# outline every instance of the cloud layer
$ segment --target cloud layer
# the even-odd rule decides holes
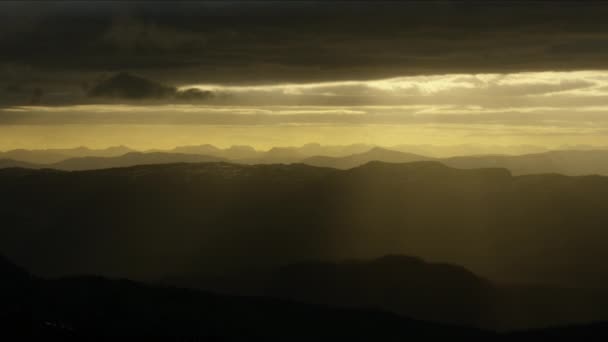
[[[162,83],[177,86],[199,82],[229,84],[318,82],[323,81],[381,79],[402,75],[505,73],[548,70],[566,71],[608,69],[608,5],[600,2],[562,2],[551,6],[534,2],[391,2],[316,2],[249,2],[241,3],[145,2],[84,2],[40,3],[0,3],[0,87],[41,88],[45,93],[76,92],[82,85],[122,70],[127,70]],[[3,102],[20,103],[18,98]]]
[[[0,124],[96,124],[103,123],[243,125],[311,124],[342,125],[386,124],[391,125],[428,124],[485,124],[515,126],[593,127],[603,130],[608,122],[608,71],[578,71],[574,72],[533,72],[506,74],[455,74],[424,76],[410,76],[364,81],[342,81],[311,83],[287,83],[247,86],[234,86],[203,84],[193,84],[175,88],[127,74],[119,74],[97,84],[78,102],[52,105],[29,105],[11,106],[0,111]],[[112,100],[122,100],[120,106]]]
[[[381,139],[396,143],[421,139],[451,142],[471,138],[489,141],[504,137],[534,142],[565,141],[606,144],[608,128],[608,34],[608,3],[561,2],[551,6],[538,2],[334,2],[218,2],[138,3],[112,2],[0,3],[0,147],[17,145],[52,137],[92,134],[113,135],[102,127],[113,126],[118,135],[108,144],[120,144],[137,137],[126,126],[148,127],[140,133],[142,144],[159,142],[164,131],[168,142],[179,134],[192,137],[214,136],[223,142],[235,138],[241,143],[271,144],[274,139],[341,142]]]

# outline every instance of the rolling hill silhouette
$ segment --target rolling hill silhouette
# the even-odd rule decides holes
[[[0,159],[0,169],[5,168],[29,168],[34,169],[43,168],[43,166],[38,164],[35,164],[27,162],[10,159]]]
[[[532,174],[555,173],[574,176],[583,175],[608,175],[608,150],[565,150],[563,151],[552,151],[541,153],[512,156],[496,155],[498,156],[468,156],[447,158],[439,160],[443,163],[449,166],[459,168],[469,168],[500,167],[509,169],[514,175]]]
[[[340,307],[367,308],[379,308],[417,319],[467,326],[495,326],[494,303],[498,293],[492,284],[463,268],[454,265],[426,263],[422,259],[401,255],[388,255],[372,260],[352,260],[337,262],[311,261],[295,263],[264,272],[246,272],[217,278],[185,277],[165,278],[164,282],[181,286],[194,287],[218,292],[279,298]]]
[[[150,164],[149,159],[157,163],[219,161],[229,161],[242,164],[283,164],[302,163],[314,166],[348,169],[360,166],[373,161],[392,163],[404,163],[418,161],[437,161],[451,167],[465,169],[488,168],[506,168],[515,175],[539,174],[554,173],[573,176],[586,175],[608,175],[608,150],[568,150],[519,155],[478,155],[441,158],[435,158],[377,147],[361,152],[367,145],[332,146],[323,146],[316,144],[309,144],[298,147],[276,147],[266,151],[258,151],[249,146],[234,146],[223,149],[207,145],[182,146],[169,150],[153,150],[142,152],[135,152],[123,146],[119,146],[100,150],[92,150],[87,148],[42,150],[16,150],[0,153],[0,168],[14,167],[35,168],[52,168],[68,170],[78,170],[130,166],[141,164]],[[99,157],[116,158],[114,159],[103,159]]]
[[[512,155],[491,155],[465,156],[445,158],[431,158],[420,155],[378,148],[374,148],[366,152],[342,157],[317,156],[304,159],[301,162],[309,165],[345,169],[357,167],[372,161],[377,161],[393,163],[399,163],[430,160],[438,161],[450,167],[466,169],[487,168],[504,168],[509,170],[515,175],[538,174],[555,173],[572,176],[587,175],[608,175],[608,150],[575,150],[553,151],[540,153],[511,156]]]
[[[334,146],[330,145],[321,145],[317,143],[310,143],[297,147],[274,147],[266,151],[256,150],[250,146],[232,146],[228,148],[221,149],[209,144],[188,146],[180,146],[166,152],[175,152],[182,153],[201,154],[218,157],[236,162],[248,164],[295,163],[309,157],[318,156],[324,156],[341,157],[364,152],[370,149],[370,145],[359,144]]]
[[[394,151],[378,147],[376,147],[365,152],[342,157],[317,156],[304,159],[302,162],[309,165],[324,167],[330,167],[340,169],[348,169],[362,165],[372,161],[378,161],[392,163],[405,163],[409,162],[430,160],[433,158],[426,157],[419,155],[402,152]]]
[[[0,159],[8,159],[35,164],[53,164],[68,159],[78,157],[117,157],[130,152],[140,152],[144,153],[155,152],[174,154],[196,154],[215,157],[225,160],[237,161],[248,164],[280,162],[295,162],[307,157],[320,155],[329,156],[345,156],[355,153],[359,153],[369,150],[372,146],[360,144],[331,146],[312,143],[296,147],[276,147],[265,151],[257,150],[250,146],[244,145],[236,145],[226,148],[219,148],[210,144],[179,146],[169,150],[156,149],[137,151],[124,146],[115,146],[102,149],[91,149],[83,146],[75,148],[34,150],[19,149],[0,152]],[[43,167],[34,165],[33,168],[39,168]]]
[[[233,146],[223,149],[207,144],[202,145],[179,146],[167,152],[174,153],[197,154],[218,157],[224,159],[236,160],[245,159],[255,159],[262,153],[249,146]]]
[[[70,158],[81,157],[115,157],[134,151],[124,146],[115,146],[102,149],[92,149],[81,146],[82,147],[63,149],[55,149],[35,150],[19,149],[2,152],[0,152],[0,159],[11,159],[17,161],[25,162],[33,164],[50,164],[59,162]],[[32,167],[36,168],[39,166],[34,166]]]
[[[311,339],[380,339],[392,341],[414,338],[478,338],[492,336],[492,334],[473,329],[448,326],[407,319],[394,314],[366,309],[353,310],[334,308],[273,299],[229,296],[178,288],[151,286],[126,280],[115,280],[92,276],[78,276],[54,279],[44,279],[33,276],[0,257],[0,294],[3,304],[0,308],[0,338],[57,338],[78,340],[103,337],[192,337],[224,340],[286,340],[307,341]]]
[[[411,339],[445,338],[475,340],[520,341],[544,338],[578,340],[591,336],[598,338],[608,336],[607,324],[600,323],[505,333],[496,333],[469,328],[414,320],[386,312],[367,308],[350,309],[260,297],[221,295],[209,292],[154,285],[148,285],[123,279],[111,279],[95,276],[74,276],[50,279],[33,276],[0,255],[0,301],[0,338],[13,340],[25,338],[75,340],[96,338],[143,337],[200,338],[218,340],[293,340],[298,341],[336,339],[397,341]],[[420,260],[393,256],[372,262],[365,276],[407,263],[420,264]],[[342,264],[337,274],[323,272],[324,277],[304,280],[313,284],[315,280],[347,280],[354,275],[352,267],[358,264]],[[318,265],[302,264],[294,267],[308,269],[307,275],[318,277]],[[282,286],[295,280],[293,270],[283,270]],[[446,306],[441,303],[445,296],[432,299],[439,304],[434,311],[439,312]],[[345,284],[347,293],[352,285],[339,281],[335,285],[334,292]],[[378,269],[370,267],[377,263],[384,264]],[[470,305],[463,298],[464,310]],[[394,283],[386,283],[387,288],[391,288]],[[296,277],[304,275],[296,271]],[[442,284],[445,290],[450,284]]]
[[[77,170],[90,170],[145,165],[175,163],[190,163],[213,162],[223,161],[223,159],[216,157],[194,154],[169,153],[159,152],[149,152],[145,153],[139,152],[130,152],[123,155],[111,157],[81,157],[69,158],[59,162],[51,164],[35,164],[11,160],[0,160],[0,168],[18,167],[23,168],[41,169],[46,168],[50,169],[76,171]]]
[[[84,157],[68,159],[52,165],[49,167],[61,170],[87,170],[124,167],[139,165],[177,163],[190,163],[213,162],[223,161],[222,159],[215,157],[200,155],[163,153],[159,152],[144,153],[138,152],[132,152],[116,157]]]

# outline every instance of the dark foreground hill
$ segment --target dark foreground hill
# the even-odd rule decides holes
[[[374,260],[351,260],[334,263],[319,261],[310,261],[287,265],[265,272],[244,272],[230,276],[218,277],[178,277],[164,279],[166,283],[226,293],[272,297],[340,307],[369,308],[379,308],[417,319],[467,326],[496,326],[495,304],[498,294],[497,289],[488,281],[477,276],[465,269],[454,265],[428,263],[418,258],[400,255],[388,255]]]
[[[33,276],[0,256],[0,301],[0,339],[7,340],[41,339],[46,340],[80,340],[150,337],[168,339],[218,341],[327,341],[331,340],[368,341],[374,340],[391,341],[444,339],[475,341],[535,341],[549,338],[554,341],[604,340],[608,335],[608,325],[601,323],[506,333],[499,333],[409,319],[398,315],[371,309],[344,309],[268,298],[221,295],[202,291],[148,285],[123,279],[111,279],[93,276],[76,276],[53,279],[46,279]]]
[[[79,340],[100,337],[148,337],[196,338],[227,341],[275,340],[279,341],[342,340],[373,340],[400,341],[415,338],[481,338],[493,335],[478,330],[441,325],[408,319],[392,314],[373,310],[335,309],[326,307],[272,299],[218,295],[210,293],[176,288],[150,286],[126,280],[114,280],[98,277],[84,276],[55,279],[44,279],[31,276],[5,260],[0,258],[0,296],[3,304],[0,308],[0,338],[21,339],[28,337]]]
[[[350,260],[338,262],[314,261],[301,262],[267,270],[254,270],[216,277],[203,276],[195,274],[163,278],[163,283],[184,287],[197,288],[221,293],[279,298],[342,307],[365,308],[378,308],[416,319],[465,326],[471,326],[500,331],[509,331],[608,320],[608,293],[604,290],[595,290],[519,284],[519,285],[495,283],[480,277],[460,266],[442,263],[429,263],[419,258],[401,255],[389,255],[371,260]]]

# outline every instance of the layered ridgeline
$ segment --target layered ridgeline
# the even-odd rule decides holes
[[[242,165],[218,163],[146,165],[132,167],[76,172],[8,168],[0,170],[0,215],[3,225],[0,248],[34,271],[49,274],[84,272],[142,277],[154,277],[178,271],[203,270],[279,265],[305,258],[333,259],[377,257],[389,253],[404,253],[463,265],[480,274],[502,279],[604,285],[608,267],[602,260],[608,255],[604,242],[606,237],[608,178],[599,176],[571,177],[556,175],[513,176],[505,169],[455,170],[436,162],[418,162],[403,164],[371,163],[345,171],[301,165]]]
[[[455,170],[437,162],[418,162],[403,164],[373,162],[347,171],[303,165],[242,165],[223,163],[144,165],[135,167],[73,172],[9,168],[0,170],[0,216],[3,222],[0,232],[0,250],[37,274],[50,276],[85,273],[148,280],[171,279],[180,284],[205,287],[212,283],[200,284],[200,279],[232,278],[241,274],[276,274],[283,266],[313,259],[328,262],[355,258],[372,259],[388,254],[416,255],[432,262],[446,262],[463,266],[499,284],[510,283],[537,284],[533,287],[510,286],[499,300],[514,305],[511,313],[503,305],[497,309],[507,317],[522,317],[522,322],[510,321],[499,326],[528,326],[530,322],[547,324],[606,318],[605,294],[600,290],[607,286],[608,273],[606,239],[608,178],[599,176],[571,177],[556,175],[513,176],[505,169]],[[476,308],[471,315],[460,312],[449,317],[430,317],[407,306],[393,307],[397,299],[353,300],[352,304],[375,305],[425,318],[476,324],[479,312]],[[333,296],[330,290],[307,294],[297,289],[270,291],[278,283],[270,282],[260,288],[238,288],[236,293],[268,295],[274,293],[290,298],[322,302]],[[467,297],[457,291],[455,297],[476,298],[486,281],[465,282],[476,296]],[[365,277],[361,267],[346,283]],[[543,313],[527,322],[521,312]],[[230,290],[235,282],[226,281],[224,289]],[[457,280],[442,279],[441,283],[456,284]],[[379,288],[393,284],[389,277]],[[530,304],[541,311],[529,310]]]
[[[311,143],[297,147],[275,147],[265,151],[257,150],[250,146],[244,145],[237,145],[226,148],[219,148],[210,144],[179,146],[169,150],[156,150],[136,151],[124,146],[116,146],[103,149],[92,149],[85,147],[62,149],[51,149],[35,150],[19,149],[0,152],[0,167],[7,167],[18,162],[24,162],[29,164],[14,165],[20,167],[70,169],[72,163],[83,163],[72,161],[66,164],[61,162],[70,159],[80,160],[86,157],[119,157],[131,152],[149,153],[153,152],[157,155],[175,156],[194,155],[202,155],[219,159],[249,164],[270,163],[288,163],[297,162],[305,158],[319,155],[335,157],[345,156],[365,152],[374,146],[361,144],[345,145],[323,145]],[[111,158],[107,160],[108,165],[112,165]],[[88,169],[93,169],[98,165],[91,165]]]
[[[500,312],[500,293],[490,282],[459,266],[440,263],[430,263],[418,258],[401,255],[389,255],[370,260],[347,260],[339,262],[317,261],[304,261],[275,268],[250,270],[218,276],[190,275],[163,278],[165,283],[226,293],[270,297],[341,307],[362,308],[380,308],[406,316],[422,320],[469,326],[498,327]]]
[[[555,173],[574,176],[581,175],[608,175],[608,150],[585,150],[553,151],[532,154],[516,155],[480,155],[443,158],[432,158],[414,154],[378,148],[374,148],[366,152],[340,157],[318,156],[306,158],[302,162],[310,165],[346,169],[356,167],[371,161],[380,161],[394,163],[402,163],[415,161],[434,160],[451,167],[466,169],[499,167],[509,169],[514,175]]]
[[[507,333],[499,333],[417,320],[375,309],[333,307],[260,297],[231,296],[172,287],[148,285],[123,279],[113,279],[94,276],[74,276],[59,278],[43,278],[32,275],[0,256],[0,301],[0,338],[8,340],[20,340],[27,338],[80,341],[99,338],[140,337],[188,338],[228,341],[258,340],[271,341],[301,341],[338,339],[395,341],[429,339],[454,339],[510,341],[555,339],[566,340],[579,340],[589,336],[604,337],[608,335],[607,324],[600,323]],[[418,270],[413,275],[426,275],[425,280],[444,273],[454,275],[467,273],[456,269],[446,272],[418,261]],[[447,296],[438,291],[431,301],[437,313],[445,306],[440,304]],[[411,264],[411,260],[396,260],[392,258],[372,261],[395,266]],[[425,291],[417,301],[421,302],[438,288],[432,286],[432,291]],[[347,277],[352,270],[338,272],[337,277]],[[387,265],[371,272],[382,274]],[[406,285],[405,289],[417,289],[415,285]],[[405,267],[405,273],[412,272],[412,267]],[[288,280],[293,272],[286,270]],[[310,269],[318,268],[298,265]],[[309,276],[319,276],[305,272]]]
[[[223,161],[225,159],[211,156],[191,154],[152,152],[145,153],[139,152],[130,152],[123,155],[110,157],[96,156],[91,156],[70,158],[51,164],[38,164],[8,159],[0,159],[0,168],[7,168],[16,167],[21,168],[42,169],[47,168],[51,169],[76,171],[77,170],[88,170],[124,167],[139,165],[165,164],[168,163],[190,163],[213,162]]]
[[[92,276],[75,276],[56,279],[38,278],[0,257],[0,337],[4,340],[22,340],[26,338],[72,340],[78,341],[100,338],[134,337],[197,338],[226,341],[262,340],[267,341],[302,341],[335,339],[400,341],[415,338],[461,338],[470,339],[498,337],[494,334],[470,328],[463,328],[419,321],[376,310],[330,308],[322,306],[265,298],[239,297],[168,287],[152,286],[122,279],[118,280]]]
[[[0,160],[13,160],[30,163],[31,164],[53,164],[70,158],[87,157],[116,157],[131,152],[135,152],[131,149],[124,146],[115,146],[102,149],[92,149],[82,146],[77,148],[55,149],[32,150],[24,149],[18,149],[2,152],[0,152]]]
[[[177,147],[168,151],[154,151],[138,152],[129,150],[125,147],[116,147],[103,150],[92,150],[85,148],[58,150],[16,150],[0,153],[0,168],[16,167],[37,169],[48,168],[63,170],[84,170],[152,164],[187,162],[227,161],[242,164],[282,164],[302,163],[314,166],[348,169],[363,165],[371,161],[379,161],[391,163],[400,163],[435,160],[451,167],[466,169],[499,167],[509,169],[514,175],[554,173],[573,176],[584,175],[608,175],[608,150],[567,150],[518,155],[477,155],[442,158],[433,158],[427,156],[365,145],[331,146],[323,146],[315,144],[310,144],[299,147],[276,147],[266,151],[259,151],[247,146],[235,146],[223,149],[210,145],[188,146]]]

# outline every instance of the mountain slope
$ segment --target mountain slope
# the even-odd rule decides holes
[[[315,261],[305,261],[283,266],[267,272],[248,272],[216,278],[178,276],[164,279],[167,283],[227,293],[273,297],[340,307],[369,308],[379,308],[417,319],[467,326],[495,326],[494,304],[498,294],[493,285],[463,268],[447,264],[428,263],[418,258],[401,255],[389,255],[371,260],[350,260],[337,262]]]
[[[608,175],[608,150],[585,150],[573,151],[552,151],[548,152],[515,156],[498,155],[496,156],[467,156],[442,159],[440,161],[449,166],[459,168],[472,168],[495,167],[507,168],[516,175],[531,174],[556,173],[573,176],[598,174],[599,175]]]
[[[86,170],[101,169],[132,166],[139,165],[177,163],[190,163],[213,162],[223,161],[221,158],[202,155],[153,152],[146,153],[136,152],[132,152],[116,157],[89,157],[71,158],[48,166],[51,168],[62,170]]]
[[[222,163],[143,165],[125,168],[69,172],[54,170],[0,169],[0,218],[0,250],[38,274],[57,275],[88,273],[152,280],[175,275],[197,275],[201,277],[220,277],[258,269],[272,269],[313,259],[332,261],[356,258],[370,259],[389,254],[418,255],[431,262],[445,262],[461,265],[486,278],[505,281],[539,283],[557,287],[600,289],[607,287],[608,266],[605,262],[608,215],[605,205],[605,195],[608,191],[608,177],[571,177],[556,175],[513,176],[505,169],[454,169],[436,162],[421,162],[398,164],[373,162],[347,171],[301,165],[241,165]],[[553,321],[566,322],[573,316],[565,315]],[[586,303],[604,303],[595,297]],[[583,317],[605,317],[589,313]]]
[[[16,160],[8,159],[0,159],[0,169],[5,168],[41,168],[41,165],[25,162]]]
[[[89,170],[125,167],[140,165],[165,164],[172,163],[192,163],[215,162],[223,161],[222,158],[203,155],[193,154],[167,153],[161,152],[130,152],[123,155],[112,157],[83,157],[69,158],[59,162],[51,164],[36,164],[10,160],[0,160],[0,168],[18,167],[20,168],[41,169],[46,168],[51,169],[72,171],[83,170]]]
[[[193,154],[201,154],[218,157],[247,164],[293,163],[312,156],[334,156],[332,157],[346,156],[356,153],[361,153],[370,149],[370,145],[357,144],[351,145],[322,145],[315,143],[311,143],[296,147],[275,147],[266,151],[256,150],[250,146],[232,146],[228,148],[221,149],[209,144],[202,145],[180,146],[166,152],[184,153]]]
[[[608,274],[608,267],[599,261],[606,253],[601,243],[608,236],[604,227],[608,222],[604,199],[608,189],[608,178],[537,175],[513,177],[504,169],[456,170],[435,162],[396,164],[375,162],[345,171],[301,165],[240,165],[221,163],[146,165],[124,168],[69,173],[50,170],[0,169],[0,184],[4,195],[0,200],[0,212],[6,228],[0,231],[0,243],[22,257],[32,270],[60,274],[91,271],[112,275],[159,277],[164,272],[198,268],[210,271],[253,266],[277,265],[313,258],[325,259],[370,258],[390,253],[417,255],[433,261],[444,261],[462,265],[478,273],[502,279],[568,283],[601,284],[602,274]],[[140,245],[138,255],[130,248],[134,244]],[[152,269],[148,261],[158,262]]]
[[[0,266],[0,298],[3,304],[9,302],[13,305],[0,306],[0,337],[13,339],[26,337],[71,339],[78,340],[100,337],[138,336],[189,337],[223,340],[277,340],[304,341],[324,339],[377,339],[393,341],[415,338],[443,338],[447,337],[478,338],[493,335],[473,329],[452,327],[412,320],[381,311],[336,309],[319,306],[262,298],[235,297],[190,290],[145,285],[127,280],[115,280],[89,276],[49,279],[31,277],[24,272],[16,274],[12,271],[19,268],[1,261]],[[19,281],[24,292],[8,285],[14,281]]]
[[[188,337],[228,340],[262,339],[267,340],[302,340],[335,338],[396,340],[427,338],[456,338],[506,340],[547,337],[575,339],[606,336],[606,324],[584,325],[500,334],[410,319],[373,309],[345,309],[260,297],[233,296],[161,286],[152,286],[122,279],[116,280],[92,276],[74,276],[55,279],[45,279],[33,276],[0,255],[0,303],[0,339],[59,338],[63,340],[79,340],[97,337],[141,336]],[[343,296],[342,289],[348,293],[360,282],[377,282],[390,291],[397,289],[389,278],[373,279],[378,273],[382,274],[390,268],[398,271],[403,266],[423,265],[418,259],[391,256],[377,260],[367,265],[356,262],[337,264],[309,263],[290,266],[282,272],[279,284],[293,296],[293,289],[304,289],[304,295],[324,288],[315,285],[316,281],[326,282],[341,279],[332,286],[330,295]],[[445,299],[452,296],[435,290],[447,290],[452,283],[447,281],[427,294],[423,292],[411,305],[426,301],[427,308],[436,314],[441,314],[446,307]],[[475,279],[452,265],[437,273],[438,269],[429,268],[420,275],[434,277],[441,274],[465,275],[464,279]],[[472,298],[463,297],[460,310],[465,311],[475,307],[475,302],[466,302]],[[419,289],[418,278],[409,278],[410,288]],[[362,274],[356,274],[360,265],[368,269]],[[356,276],[356,283],[346,283],[352,276]],[[315,288],[311,291],[304,284],[312,284]],[[314,277],[300,282],[299,277]],[[435,282],[446,280],[440,275]],[[365,284],[360,290],[367,290]]]
[[[12,160],[27,162],[33,164],[50,164],[59,162],[66,159],[77,157],[113,157],[122,155],[134,151],[124,146],[114,146],[103,149],[91,149],[86,147],[82,147],[63,149],[28,150],[20,149],[0,152],[0,159],[14,159]]]
[[[371,161],[379,161],[393,163],[399,163],[430,160],[438,161],[450,167],[467,169],[486,168],[505,168],[509,170],[515,175],[555,173],[572,176],[587,175],[608,175],[608,150],[575,150],[553,151],[540,153],[517,155],[479,155],[444,158],[431,158],[420,155],[378,148],[374,148],[366,152],[343,157],[316,156],[304,159],[301,162],[310,165],[346,169],[360,166]]]
[[[433,159],[424,156],[408,153],[389,150],[377,147],[365,152],[342,157],[317,156],[308,158],[302,160],[302,163],[315,166],[324,167],[330,167],[340,169],[348,169],[362,165],[372,161],[378,161],[392,163],[404,163],[416,161],[423,161]]]
[[[372,161],[379,161],[391,163],[403,163],[417,161],[438,161],[451,167],[465,169],[488,168],[506,168],[516,175],[555,173],[573,176],[584,175],[608,175],[608,150],[569,150],[520,155],[480,155],[443,158],[437,159],[415,154],[396,151],[375,147],[365,152],[342,156],[345,152],[361,150],[366,147],[357,145],[336,147],[327,147],[310,144],[301,147],[275,148],[265,151],[258,151],[248,146],[235,146],[225,149],[220,149],[212,145],[182,146],[169,151],[130,152],[128,148],[121,146],[100,150],[93,150],[85,148],[45,150],[16,150],[0,153],[0,168],[13,167],[36,168],[54,168],[68,170],[80,170],[100,168],[132,166],[139,164],[149,164],[183,162],[231,161],[246,164],[257,164],[302,163],[314,166],[347,169],[357,167]],[[327,155],[308,156],[313,152],[326,153]]]
[[[259,156],[260,152],[249,146],[232,146],[228,148],[221,149],[209,144],[203,145],[178,146],[168,152],[172,153],[199,154],[204,155],[218,157],[224,159],[236,160],[243,159],[253,159]]]

